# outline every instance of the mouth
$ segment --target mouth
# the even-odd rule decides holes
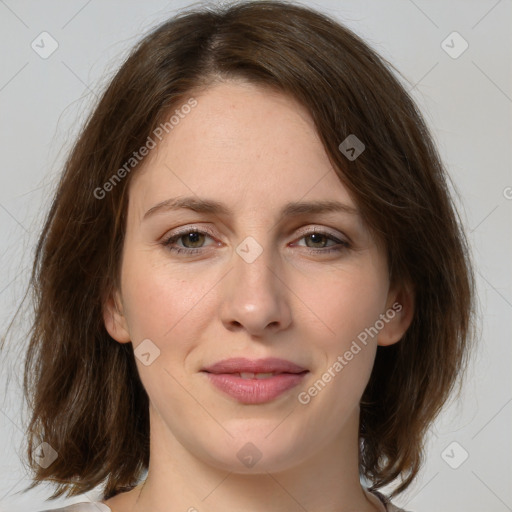
[[[243,358],[233,358],[221,361],[201,370],[215,388],[239,402],[246,404],[260,404],[270,402],[289,390],[300,384],[309,370],[287,360],[272,358],[257,360],[251,360]]]

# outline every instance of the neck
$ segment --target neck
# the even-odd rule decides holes
[[[176,511],[199,512],[224,512],[228,510],[243,510],[247,512],[260,512],[263,506],[268,512],[306,510],[318,512],[383,512],[385,508],[376,497],[367,492],[360,484],[358,461],[358,435],[359,409],[354,410],[352,415],[347,419],[339,435],[329,443],[318,439],[312,455],[289,467],[285,467],[276,460],[263,464],[265,452],[249,472],[241,473],[237,467],[219,467],[216,460],[208,460],[208,456],[182,445],[169,430],[156,411],[150,407],[151,429],[150,463],[146,481],[124,495],[119,495],[106,502],[114,512],[171,512]],[[233,445],[238,444],[229,439]]]

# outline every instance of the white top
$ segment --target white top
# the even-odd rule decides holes
[[[60,508],[56,509],[49,509],[40,512],[112,512],[112,510],[106,505],[100,502],[80,502]]]

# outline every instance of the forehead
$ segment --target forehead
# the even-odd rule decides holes
[[[164,137],[131,182],[130,202],[137,205],[139,217],[154,203],[178,196],[190,196],[211,197],[239,209],[258,210],[264,204],[266,209],[279,208],[285,203],[300,200],[337,200],[355,208],[354,202],[333,169],[308,111],[292,98],[275,91],[252,84],[237,81],[221,83],[191,95],[198,104],[180,115],[178,122]],[[188,95],[182,103],[187,103]],[[179,104],[174,108],[180,110]]]

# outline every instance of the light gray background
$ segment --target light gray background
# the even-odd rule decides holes
[[[511,84],[511,0],[450,1],[402,0],[303,1],[307,5],[316,7],[346,23],[403,73],[433,132],[459,195],[459,203],[476,262],[481,315],[480,340],[461,399],[449,405],[436,423],[427,446],[427,462],[414,486],[394,502],[415,512],[464,511],[504,512],[512,509],[512,456],[511,315],[512,311],[510,222],[512,209],[511,130],[512,89]],[[146,31],[190,3],[182,1],[124,1],[74,0],[65,2],[0,0],[0,96],[1,184],[0,189],[1,329],[3,333],[25,289],[33,248],[63,160],[97,94],[117,68],[127,51]],[[0,510],[13,512],[34,511],[78,501],[98,499],[99,493],[91,492],[85,496],[43,504],[52,489],[42,486],[26,494],[19,493],[30,481],[20,461],[23,421],[20,411],[20,383],[25,341],[21,335],[9,341],[9,351],[2,353],[2,394],[7,380],[11,380],[0,413]],[[30,45],[45,30],[58,42],[58,48],[48,59],[42,59]],[[448,55],[440,44],[455,30],[468,42],[469,48],[456,59]],[[447,39],[454,52],[462,48],[460,40]],[[460,463],[464,449],[470,456],[456,470],[449,466]]]

